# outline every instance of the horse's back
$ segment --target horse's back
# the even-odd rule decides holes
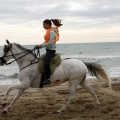
[[[58,66],[55,74],[58,73],[58,74],[61,73],[68,75],[66,76],[71,76],[77,74],[79,75],[82,74],[86,73],[87,68],[83,61],[82,61],[78,59],[65,59],[67,60],[62,60],[61,64]],[[57,72],[58,70],[59,72],[60,73]]]
[[[76,59],[67,59],[62,61],[63,65],[69,65],[69,66],[83,69],[85,68],[86,70],[86,66],[82,60]]]

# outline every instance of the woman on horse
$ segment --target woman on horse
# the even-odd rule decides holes
[[[41,48],[46,48],[45,63],[45,73],[42,74],[42,79],[44,75],[44,79],[42,83],[44,85],[49,84],[51,83],[50,78],[50,63],[53,56],[55,55],[56,51],[56,41],[60,40],[59,39],[59,35],[58,26],[59,28],[62,24],[61,25],[61,20],[57,19],[50,19],[52,20],[47,19],[43,21],[43,26],[46,31],[46,33],[44,37],[44,41],[45,39],[44,43],[40,44],[41,45],[36,45],[35,47],[36,49]],[[52,25],[53,22],[53,25],[56,25],[54,26],[52,26]]]

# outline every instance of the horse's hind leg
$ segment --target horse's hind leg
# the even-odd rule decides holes
[[[99,104],[100,104],[99,100],[98,100],[97,96],[94,91],[92,87],[87,85],[84,79],[80,84],[80,86],[81,86],[93,96],[96,104],[94,105]]]
[[[69,96],[68,101],[62,108],[57,111],[57,113],[60,113],[65,110],[70,103],[74,100],[75,96],[76,88],[79,84],[79,80],[72,80],[70,81],[69,82]]]

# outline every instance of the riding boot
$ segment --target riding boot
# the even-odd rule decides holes
[[[44,85],[50,84],[51,83],[50,78],[50,69],[49,65],[45,65],[45,80],[41,83]]]
[[[42,84],[45,85],[50,84],[51,83],[50,79],[47,79],[43,81]]]

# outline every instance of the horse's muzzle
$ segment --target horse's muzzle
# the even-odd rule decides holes
[[[4,66],[2,65],[6,64],[6,62],[3,57],[0,57],[0,66]]]

